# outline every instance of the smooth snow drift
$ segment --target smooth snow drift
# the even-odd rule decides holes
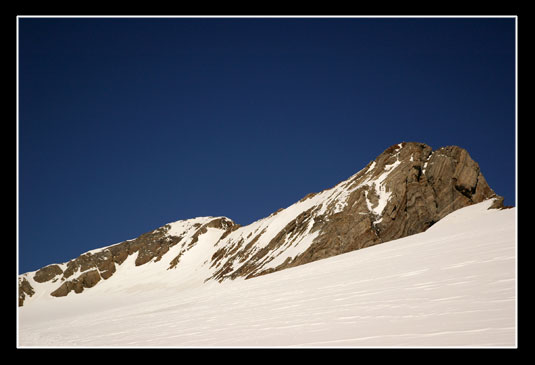
[[[489,346],[516,347],[516,209],[487,210],[492,200],[454,211],[425,232],[386,243],[247,280],[201,283],[202,273],[194,272],[196,265],[191,265],[190,280],[185,280],[175,287],[169,283],[160,286],[142,282],[136,287],[110,287],[99,285],[86,291],[81,295],[44,299],[39,304],[20,307],[18,322],[19,347],[254,347],[396,347]]]

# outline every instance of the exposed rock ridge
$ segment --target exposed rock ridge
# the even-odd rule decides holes
[[[275,237],[270,237],[260,249],[243,238],[237,241],[231,239],[221,246],[234,245],[233,254],[225,260],[219,256],[212,259],[225,261],[217,265],[222,268],[214,273],[212,278],[220,281],[228,278],[233,279],[243,276],[250,278],[403,237],[424,231],[436,222],[454,210],[492,198],[496,199],[495,208],[503,207],[503,198],[497,196],[487,184],[477,163],[472,160],[466,150],[455,146],[444,147],[434,151],[424,143],[404,142],[390,147],[355,175],[331,189],[319,193],[309,194],[289,208],[298,212]],[[280,247],[293,248],[296,254],[286,255]],[[315,199],[317,203],[300,210],[299,206]],[[255,236],[256,243],[261,241],[262,236]],[[298,246],[300,241],[306,241],[305,245]]]
[[[107,280],[115,273],[117,268],[130,256],[136,255],[134,263],[136,267],[152,262],[158,262],[173,247],[185,240],[181,252],[193,247],[201,234],[205,233],[209,227],[222,229],[222,234],[240,227],[229,219],[224,217],[215,218],[211,217],[202,217],[196,219],[177,222],[165,225],[152,231],[143,234],[136,238],[97,250],[87,252],[74,259],[62,264],[53,264],[42,268],[33,273],[27,273],[19,276],[19,306],[23,305],[26,298],[31,296],[35,293],[30,281],[37,283],[57,284],[56,288],[50,293],[51,296],[60,297],[65,296],[72,292],[79,293],[83,292],[85,288],[90,288],[96,285],[101,279]],[[170,262],[172,269],[178,262],[178,256]],[[180,225],[179,234],[173,229],[173,225]]]
[[[158,262],[164,258],[167,271],[179,268],[182,260],[209,230],[217,232],[208,248],[204,248],[205,260],[201,263],[210,274],[205,279],[220,281],[242,277],[250,278],[422,232],[448,214],[460,208],[494,198],[493,208],[503,208],[503,200],[488,185],[477,164],[464,149],[456,146],[443,147],[434,151],[424,143],[404,142],[388,148],[359,172],[330,189],[309,194],[294,204],[252,224],[242,227],[225,217],[204,217],[171,223],[133,239],[83,254],[67,263],[49,265],[33,273],[27,273],[19,276],[19,306],[35,294],[35,289],[42,284],[53,288],[49,294],[58,297],[82,292],[113,276],[126,259],[135,255],[134,265],[139,266]]]

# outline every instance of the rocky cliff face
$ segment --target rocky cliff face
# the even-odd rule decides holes
[[[128,257],[134,257],[133,266],[153,265],[165,259],[166,271],[178,270],[184,257],[192,256],[191,251],[196,246],[196,265],[203,267],[207,279],[220,281],[241,277],[250,278],[422,232],[454,210],[489,199],[496,199],[493,208],[503,208],[503,198],[496,195],[486,182],[478,166],[464,149],[454,146],[440,148],[434,151],[424,143],[402,143],[390,147],[359,172],[330,189],[308,195],[295,204],[247,226],[241,227],[225,217],[206,217],[171,223],[134,239],[86,253],[66,263],[47,266],[35,272],[19,276],[19,307],[38,291],[57,297],[79,293],[98,284],[102,280],[112,280]]]

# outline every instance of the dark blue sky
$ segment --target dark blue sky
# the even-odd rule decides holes
[[[20,18],[19,23],[19,269],[21,273],[76,257],[85,251],[129,239],[173,221],[201,216],[226,216],[245,226],[311,193],[331,187],[355,173],[391,145],[404,141],[424,142],[435,148],[450,145],[464,146],[479,165],[490,186],[510,205],[515,205],[515,18],[264,19]]]

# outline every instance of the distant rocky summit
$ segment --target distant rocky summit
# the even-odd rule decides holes
[[[373,161],[350,178],[323,192],[309,194],[294,204],[252,224],[242,227],[225,217],[204,217],[171,223],[133,239],[86,253],[66,263],[49,265],[34,272],[19,275],[19,307],[38,292],[55,297],[79,294],[105,280],[111,280],[128,258],[135,256],[132,266],[152,265],[165,260],[165,271],[177,270],[186,256],[190,255],[189,266],[194,258],[207,274],[205,280],[221,280],[241,278],[251,278],[422,232],[454,210],[490,199],[495,199],[491,208],[504,209],[502,197],[496,195],[486,182],[477,163],[473,161],[465,149],[455,146],[444,147],[434,150],[424,143],[404,142],[388,148]],[[196,247],[195,257],[190,253]]]

